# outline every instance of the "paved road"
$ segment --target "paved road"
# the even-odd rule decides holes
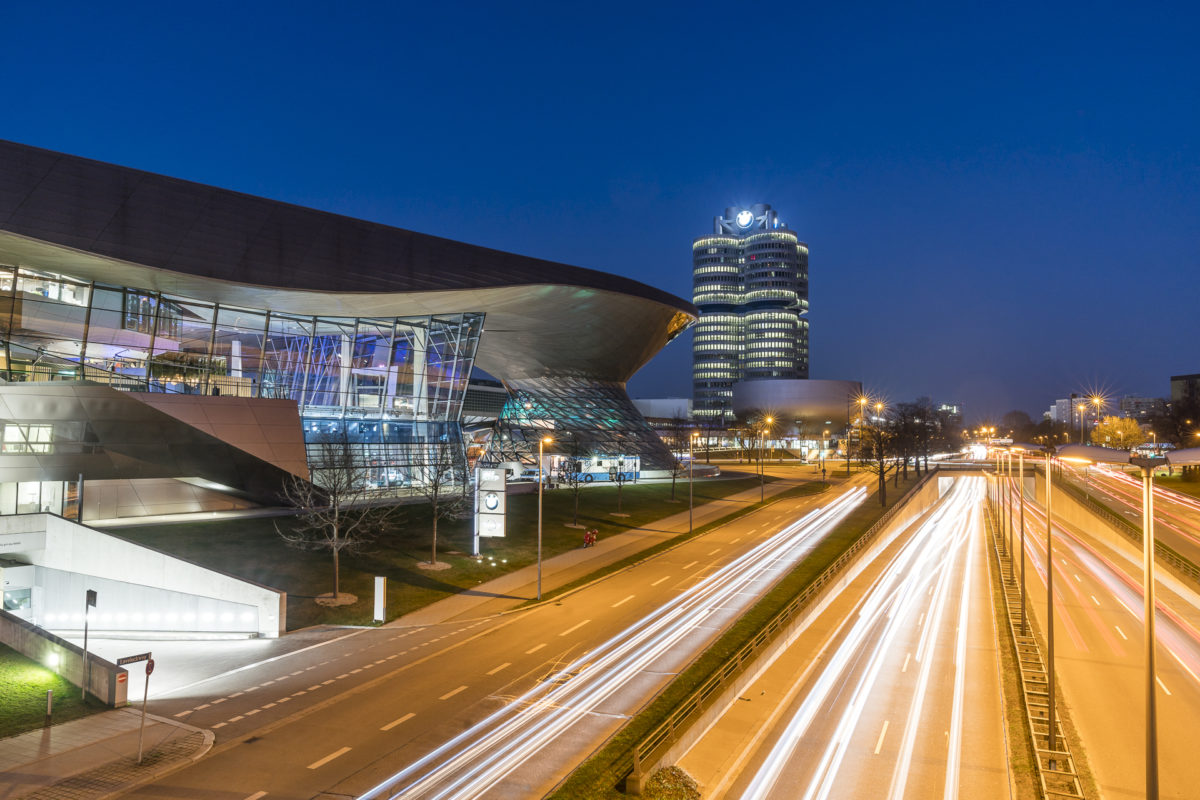
[[[448,796],[531,797],[546,792],[775,580],[781,572],[811,549],[819,532],[812,523],[793,530],[787,548],[755,551],[816,506],[828,506],[844,487],[824,496],[780,502],[547,605],[507,615],[405,629],[377,629],[230,675],[196,693],[160,700],[157,706],[176,702],[188,723],[217,730],[218,744],[209,758],[135,794],[147,798],[312,798],[325,791],[334,796],[359,796],[380,784],[406,785],[427,776],[420,768],[392,777],[464,733],[471,739],[473,760],[453,776],[435,775],[428,786],[448,788]],[[516,754],[505,750],[506,767],[459,787],[455,782],[488,762],[491,751],[476,747],[500,716],[519,717],[533,712],[556,717],[569,708],[573,723],[558,728],[553,738]],[[692,593],[725,584],[726,592],[700,601]],[[497,743],[510,746],[518,735],[505,728]],[[423,786],[409,796],[438,796],[437,789]],[[588,686],[601,686],[583,700],[575,693]],[[640,651],[637,670],[624,669]],[[672,648],[652,648],[675,636]],[[614,678],[606,664],[626,673]],[[462,743],[451,748],[456,754],[469,748]],[[654,628],[654,619],[675,623]]]
[[[1195,564],[1200,565],[1200,503],[1196,499],[1155,485],[1155,538]],[[1064,475],[1091,496],[1140,528],[1142,510],[1142,487],[1140,477],[1117,469],[1104,466],[1085,467],[1064,463]]]
[[[703,780],[705,797],[777,798],[902,797],[1006,797],[1010,789],[998,679],[999,669],[984,535],[980,513],[983,478],[961,477],[931,512],[915,523],[856,578],[805,633],[749,686],[679,764]]]
[[[1144,797],[1144,685],[1142,580],[1132,545],[1126,545],[1130,559],[1091,540],[1084,533],[1056,523],[1054,537],[1056,664],[1060,683],[1102,795],[1107,798]],[[1200,761],[1195,754],[1195,730],[1200,711],[1200,636],[1196,624],[1198,608],[1158,582],[1156,626],[1157,638],[1160,792],[1162,798],[1194,798],[1200,782]],[[1026,507],[1026,546],[1028,605],[1045,631],[1046,615],[1045,517],[1042,507],[1029,501]]]

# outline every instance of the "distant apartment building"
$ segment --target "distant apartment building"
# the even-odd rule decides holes
[[[1170,383],[1171,391],[1170,398],[1172,402],[1178,401],[1183,399],[1200,397],[1200,374],[1190,374],[1186,375],[1170,376]]]
[[[732,420],[733,384],[745,380],[795,380],[809,377],[808,248],[779,218],[769,204],[758,204],[745,208],[727,208],[722,216],[714,218],[713,232],[693,241],[693,296],[700,313],[693,340],[693,415],[699,420]]]
[[[1163,399],[1137,396],[1127,396],[1120,399],[1118,404],[1119,416],[1130,418],[1140,421],[1145,421],[1164,412],[1167,406]]]

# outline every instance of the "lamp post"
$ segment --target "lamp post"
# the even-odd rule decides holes
[[[543,437],[539,440],[538,479],[538,514],[537,537],[537,601],[542,600],[542,543],[543,521],[543,477],[544,445],[553,442],[552,437]]]
[[[763,426],[760,429],[760,457],[759,461],[760,481],[760,503],[765,501],[765,434],[767,429],[773,422],[773,417],[769,416],[765,418]]]
[[[1079,444],[1083,446],[1084,434],[1084,429],[1085,425],[1084,414],[1086,408],[1086,404],[1081,403],[1077,405],[1079,417],[1080,433],[1080,439]]]
[[[1170,452],[1163,458],[1130,457],[1128,452],[1093,446],[1087,447],[1064,447],[1063,458],[1087,463],[1130,463],[1140,468],[1142,479],[1143,573],[1144,614],[1145,698],[1146,727],[1145,734],[1145,796],[1151,800],[1158,800],[1158,790],[1156,664],[1154,550],[1155,543],[1153,493],[1153,471],[1159,465],[1191,465],[1200,463],[1200,448],[1191,448]]]
[[[1052,532],[1052,480],[1051,471],[1053,450],[1048,448],[1045,452],[1046,460],[1046,517],[1047,583],[1047,644],[1048,682],[1048,750],[1053,751],[1057,749],[1055,698],[1054,626],[1053,597]]]
[[[689,536],[693,531],[693,511],[694,495],[693,491],[694,477],[694,473],[693,446],[698,434],[694,432],[689,437],[689,463],[688,467],[689,481]]]
[[[1024,447],[1014,448],[1018,454],[1019,465],[1018,482],[1020,513],[1020,544],[1021,564],[1020,577],[1021,599],[1021,630],[1023,636],[1027,635],[1026,593],[1025,576],[1025,516],[1023,463]]]

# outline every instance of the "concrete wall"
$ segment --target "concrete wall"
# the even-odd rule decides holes
[[[76,686],[82,686],[84,673],[82,648],[73,644],[5,611],[0,610],[0,641],[53,671]],[[103,659],[93,653],[88,653],[88,660],[91,664],[88,692],[110,706],[119,707],[127,704],[127,670]]]
[[[791,646],[799,635],[835,600],[842,590],[862,572],[878,554],[891,545],[898,536],[933,507],[958,476],[946,477],[937,474],[919,490],[907,499],[876,537],[842,572],[838,579],[828,584],[815,600],[801,613],[790,624],[758,658],[755,663],[733,679],[701,715],[689,722],[687,731],[679,733],[676,742],[643,773],[647,777],[659,768],[676,763],[692,746],[700,735],[707,730],[757,677],[774,662],[777,657]],[[878,502],[876,495],[869,495],[865,502]]]
[[[0,543],[11,542],[1,554],[39,567],[38,581],[43,593],[34,597],[36,623],[64,630],[82,628],[82,597],[87,588],[104,592],[90,618],[94,630],[174,630],[243,632],[275,638],[286,629],[286,593],[214,571],[155,550],[49,514],[0,516]]]
[[[255,503],[225,493],[196,486],[174,478],[152,478],[134,480],[120,479],[84,481],[83,518],[84,522],[151,515],[223,511],[255,507]]]

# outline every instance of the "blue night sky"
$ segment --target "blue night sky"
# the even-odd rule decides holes
[[[529,255],[612,271],[690,298],[690,244],[726,206],[768,201],[811,247],[812,378],[856,378],[894,402],[924,395],[966,403],[969,420],[1019,407],[1037,417],[1056,398],[1081,390],[1164,396],[1170,374],[1199,372],[1200,68],[1196,6],[1111,4],[1006,6],[871,4],[210,3],[10,4],[0,13],[1,137]],[[689,395],[690,343],[682,339],[664,349],[630,384],[634,396]]]

